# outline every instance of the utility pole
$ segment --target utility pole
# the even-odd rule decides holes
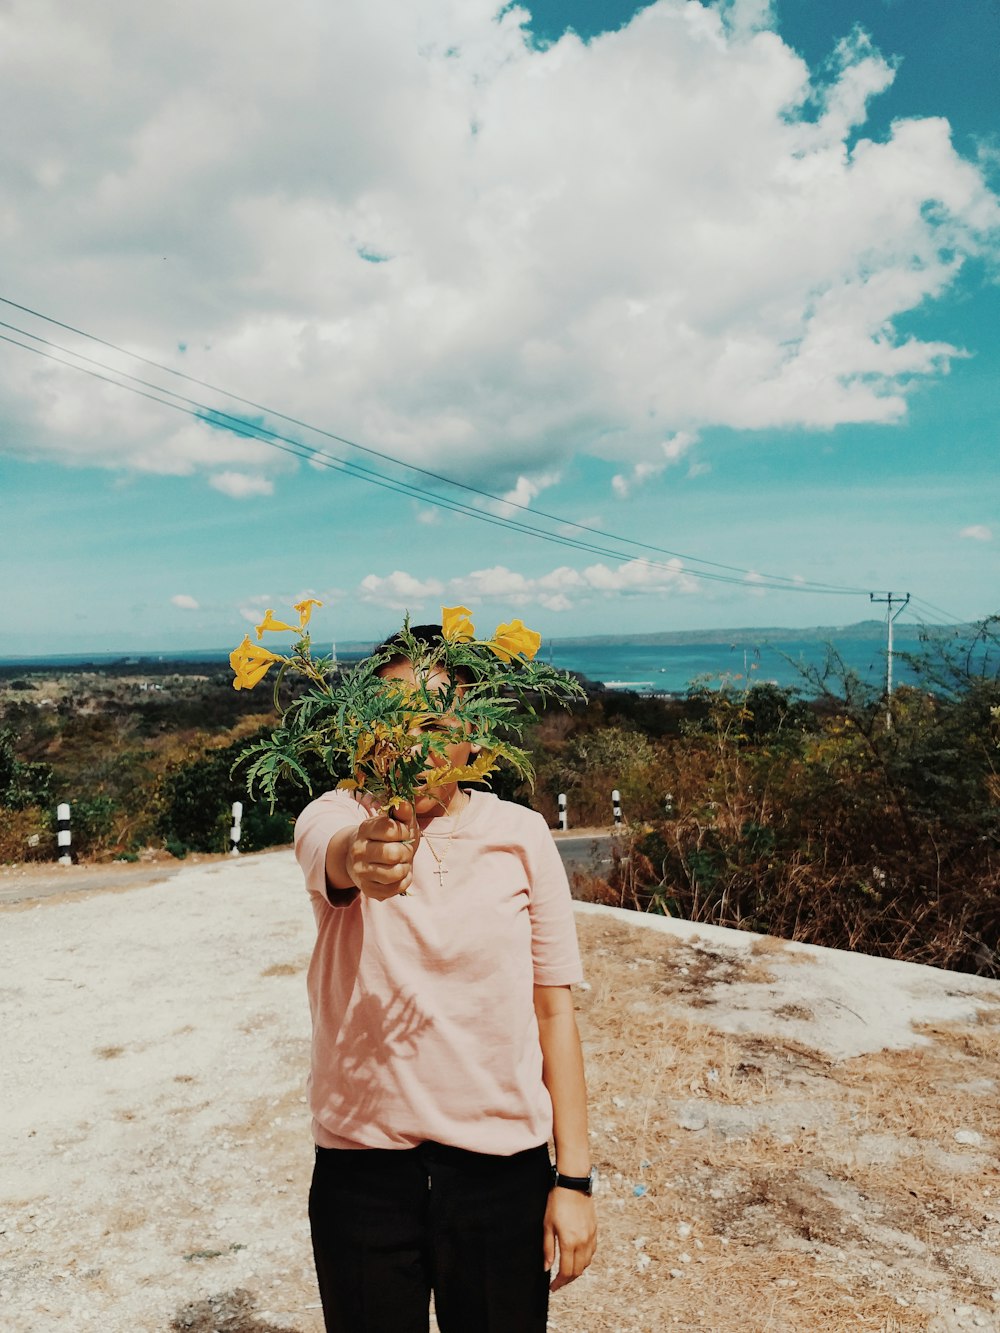
[[[887,729],[891,729],[891,711],[888,706],[891,702],[893,683],[893,625],[896,618],[910,601],[910,593],[897,594],[890,591],[883,596],[878,596],[874,593],[870,593],[870,602],[887,604],[887,639],[886,664]],[[898,604],[897,609],[893,612],[893,604]]]

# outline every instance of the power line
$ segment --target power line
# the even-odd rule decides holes
[[[941,608],[930,602],[926,599],[913,593],[911,600],[925,607],[936,615],[944,617],[945,621],[957,627],[961,627],[967,624],[967,620]]]
[[[668,556],[745,575],[752,572],[747,569],[695,557],[609,532],[509,500],[482,489],[408,462],[297,418],[134,352],[0,295],[0,302],[173,376],[220,394],[244,405],[390,463],[484,498],[609,540],[617,541]],[[863,589],[806,581],[812,587],[847,593],[864,593]],[[789,576],[762,573],[762,577],[799,586],[799,581]],[[38,337],[19,329],[24,336]],[[71,355],[82,355],[63,348]]]
[[[512,501],[364,445],[173,368],[0,295],[1,303],[162,372],[222,395],[243,405],[394,465],[485,499],[600,538],[646,550],[687,562],[740,575],[738,579],[727,579],[688,569],[682,571],[694,577],[741,584],[751,577],[756,586],[770,589],[834,594],[865,595],[865,589],[764,573],[688,555],[619,535]],[[0,326],[114,374],[196,406],[199,412],[216,418],[239,423],[240,429],[229,427],[234,433],[246,435],[245,422],[159,385],[155,385],[12,325],[0,322]],[[497,525],[495,518],[474,507],[455,505],[434,492],[403,482],[392,485],[372,471],[348,460],[335,459],[342,468],[366,475],[377,484],[386,484],[390,490],[403,486],[411,496]],[[521,525],[501,517],[499,524],[564,545],[625,560],[636,559],[627,553],[574,542],[530,525]],[[313,451],[311,456],[331,458],[336,457],[262,427],[253,426],[253,436],[265,442],[280,441]],[[652,567],[674,569],[659,562],[642,560]],[[70,362],[61,363],[86,374],[83,368]],[[3,339],[20,347],[25,346],[11,339]]]
[[[626,552],[535,528],[520,521],[493,515],[391,478],[382,477],[362,465],[341,459],[254,423],[247,422],[180,394],[105,366],[108,375],[77,364],[41,347],[31,346],[1,333],[0,341],[27,351],[147,400],[171,408],[205,424],[216,425],[243,438],[254,440],[324,469],[337,471],[410,498],[415,498],[462,515],[572,549],[617,560],[632,561],[673,575],[746,587],[746,579],[631,556]],[[783,585],[770,584],[761,575],[751,586],[776,591],[789,590]],[[796,585],[794,590],[830,593],[840,590]],[[95,364],[92,359],[65,349],[60,349]],[[44,343],[37,335],[23,334]],[[13,327],[0,321],[0,327]],[[116,378],[119,374],[131,384]]]
[[[451,511],[476,518],[491,525],[511,528],[559,544],[620,559],[627,558],[623,553],[588,545],[539,530],[430,494],[389,478],[382,478],[357,464],[336,458],[312,447],[203,405],[196,410],[183,404],[193,402],[157,385],[158,393],[150,392],[81,366],[53,354],[0,334],[0,340],[153,402],[173,409],[209,425],[225,419],[224,429],[243,438],[254,440],[325,469],[338,471],[411,498],[417,497]],[[736,583],[743,581],[719,575],[686,571],[657,562],[642,561],[654,568],[660,568],[675,574],[689,572],[690,576]],[[159,394],[170,394],[179,401],[171,401]]]

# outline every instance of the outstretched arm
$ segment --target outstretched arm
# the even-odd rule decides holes
[[[585,1177],[591,1168],[583,1058],[569,986],[534,986],[534,1003],[543,1058],[543,1080],[552,1101],[556,1163],[560,1174]],[[558,1244],[559,1267],[551,1289],[556,1290],[578,1277],[590,1264],[596,1247],[596,1216],[593,1200],[580,1192],[554,1187],[550,1194],[544,1221],[544,1259],[547,1272],[553,1269]]]

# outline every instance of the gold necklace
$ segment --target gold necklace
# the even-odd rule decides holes
[[[435,851],[429,840],[426,844],[432,855],[436,863],[436,869],[433,873],[437,875],[439,882],[439,886],[443,888],[444,877],[448,872],[446,865],[444,864],[447,854],[447,850],[443,856],[439,856]],[[446,835],[449,841],[454,835]],[[425,840],[429,839],[426,833],[423,836]]]
[[[471,802],[471,797],[467,797],[466,801],[456,819],[454,827],[448,834],[432,834],[427,830],[421,831],[421,840],[426,842],[427,847],[436,863],[436,868],[433,873],[438,876],[439,886],[443,887],[444,877],[448,872],[445,862],[448,852],[447,848],[440,857],[435,850],[430,840],[432,838],[439,838],[447,843],[452,841]]]

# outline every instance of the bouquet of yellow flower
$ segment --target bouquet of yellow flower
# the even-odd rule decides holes
[[[256,629],[258,642],[265,632],[296,634],[289,654],[277,654],[246,638],[231,655],[235,689],[253,688],[276,666],[274,696],[281,723],[271,736],[248,747],[236,763],[247,763],[247,786],[252,795],[257,790],[274,806],[278,782],[285,779],[312,790],[304,762],[314,755],[332,775],[348,766],[352,774],[337,785],[370,793],[389,809],[414,800],[416,792],[463,781],[483,781],[504,762],[530,783],[534,774],[528,753],[518,745],[526,719],[534,715],[532,699],[552,699],[566,704],[585,695],[580,683],[566,673],[534,660],[542,638],[518,620],[499,625],[490,638],[478,639],[467,607],[442,608],[441,633],[427,640],[413,636],[408,614],[399,633],[385,646],[343,674],[338,674],[331,658],[313,658],[308,626],[316,599],[296,603],[298,625],[276,620],[270,608]],[[307,690],[283,706],[279,689],[288,670],[306,677]],[[464,741],[479,750],[472,762],[456,767],[447,762],[448,747]],[[405,658],[413,668],[413,682],[386,678],[378,673],[392,660]]]

